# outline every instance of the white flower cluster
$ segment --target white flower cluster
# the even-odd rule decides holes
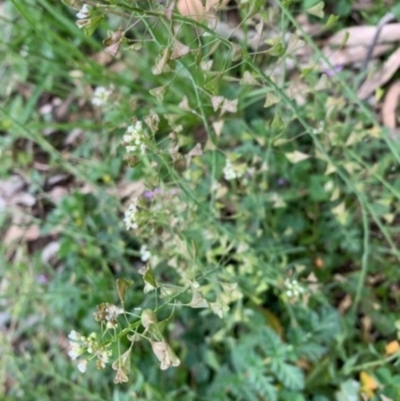
[[[88,5],[89,4],[83,4],[80,10],[76,15],[77,18],[80,19],[85,19],[89,17],[90,13],[90,9]]]
[[[95,89],[92,99],[92,104],[96,106],[102,106],[106,104],[107,104],[109,97],[112,93],[111,90],[106,89],[106,88],[100,86]]]
[[[132,202],[129,206],[127,210],[125,211],[124,220],[125,226],[127,230],[133,229],[137,229],[138,228],[137,219],[137,213],[138,209],[135,202]]]
[[[83,336],[74,330],[72,330],[68,336],[69,340],[69,349],[68,354],[72,360],[77,360],[83,353],[87,353],[93,355],[97,358],[97,369],[104,369],[106,364],[108,363],[112,353],[109,349],[101,346],[98,341],[96,333],[92,333],[87,337]],[[84,373],[87,369],[88,359],[79,359],[77,362],[77,366],[80,372]]]
[[[297,280],[293,279],[286,278],[285,280],[286,294],[289,298],[296,298],[298,297],[305,292],[304,288]]]
[[[90,23],[90,13],[91,9],[89,5],[85,4],[84,3],[80,10],[76,15],[76,16],[78,19],[76,22],[77,26],[80,28],[82,28]]]
[[[229,159],[226,159],[226,161],[225,165],[223,169],[223,172],[225,180],[229,181],[234,179],[239,178],[243,175],[243,173],[239,171],[234,167]]]
[[[144,134],[143,125],[141,121],[137,121],[135,124],[128,127],[126,133],[123,138],[126,148],[127,153],[133,153],[139,150],[142,155],[145,154],[146,147],[144,142],[145,138]]]
[[[151,252],[148,250],[147,245],[142,245],[139,252],[140,252],[140,257],[143,262],[147,262],[151,257]]]

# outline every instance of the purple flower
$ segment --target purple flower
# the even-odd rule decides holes
[[[39,284],[44,284],[42,285],[48,284],[48,279],[45,274],[39,274],[36,279]]]
[[[323,71],[328,77],[332,77],[333,76],[337,73],[341,71],[343,68],[343,66],[341,65],[337,65],[332,69],[328,68]]]
[[[280,178],[279,178],[277,182],[278,186],[282,186],[281,187],[285,185],[286,185],[286,180],[282,177]]]
[[[154,196],[154,192],[149,190],[147,192],[146,190],[143,194],[143,197],[147,199],[152,199]]]

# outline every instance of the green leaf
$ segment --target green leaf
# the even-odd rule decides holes
[[[157,287],[157,283],[153,273],[150,267],[149,266],[146,270],[144,275],[143,278],[144,281],[154,287]]]
[[[278,39],[272,41],[266,42],[272,46],[265,52],[272,56],[280,57],[281,56],[285,53],[286,49],[282,42],[283,41],[279,38],[276,38]]]
[[[291,365],[281,360],[276,360],[272,360],[270,367],[272,372],[273,372],[281,383],[287,388],[291,390],[300,390],[304,389],[304,374],[302,370],[296,366]]]
[[[359,399],[358,395],[360,384],[356,381],[352,379],[348,379],[347,381],[343,382],[340,386],[340,391],[336,392],[336,400],[339,401],[358,401]]]
[[[122,278],[120,278],[116,280],[117,293],[122,304],[123,303],[124,303],[125,294],[127,290],[133,283],[133,281],[131,280],[126,279]]]
[[[307,9],[307,13],[308,13],[315,16],[319,18],[323,18],[324,16],[324,2],[321,1],[312,7]]]
[[[253,390],[263,399],[271,401],[277,401],[277,390],[272,383],[272,378],[264,375],[260,371],[256,370],[250,370],[247,380]]]
[[[396,5],[392,7],[391,12],[395,17],[396,19],[400,19],[400,3],[396,4]]]
[[[273,105],[274,105],[280,101],[280,98],[272,92],[268,92],[266,96],[266,101],[265,99],[264,107],[267,108]]]
[[[88,37],[92,36],[95,31],[103,19],[103,15],[98,15],[100,16],[95,16],[90,18],[86,20],[79,20],[76,22],[81,24],[77,25],[83,30],[84,34]]]
[[[330,29],[333,25],[335,25],[338,20],[339,20],[339,16],[334,15],[330,15],[327,21],[324,25],[325,30],[326,29]]]
[[[311,361],[311,362],[315,362],[323,356],[327,350],[327,348],[319,344],[311,342],[307,342],[305,343],[300,345],[296,347],[296,354],[300,357],[304,357]]]
[[[75,9],[79,9],[78,10],[82,7],[83,3],[81,0],[62,0],[62,4],[63,3],[68,6]]]

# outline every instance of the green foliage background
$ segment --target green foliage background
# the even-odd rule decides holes
[[[287,94],[290,80],[275,81],[265,72],[268,65],[281,66],[290,55],[283,39],[265,54],[253,54],[244,41],[235,46],[208,28],[209,37],[197,37],[201,24],[177,15],[175,20],[182,25],[176,37],[171,36],[171,28],[153,2],[109,1],[113,9],[89,37],[76,27],[76,12],[58,1],[43,0],[5,1],[1,43],[0,131],[0,178],[22,175],[40,206],[32,210],[21,210],[25,222],[39,224],[41,237],[58,240],[57,264],[42,261],[40,242],[33,247],[23,241],[2,246],[0,280],[2,295],[0,390],[3,400],[188,400],[346,401],[360,399],[361,371],[375,378],[380,387],[368,398],[377,401],[383,396],[400,400],[399,353],[386,357],[385,345],[399,337],[399,237],[398,220],[400,147],[380,125],[371,108],[357,99],[354,89],[362,76],[348,69],[333,77],[323,89],[317,89],[323,76],[318,70],[298,67],[309,90],[302,106]],[[90,368],[83,376],[68,357],[68,332],[100,331],[91,314],[101,302],[120,304],[114,282],[121,277],[135,281],[126,296],[126,311],[139,307],[157,310],[159,320],[166,319],[165,335],[181,360],[181,366],[162,372],[146,341],[134,345],[129,383],[114,385],[114,371]],[[158,291],[144,295],[138,248],[147,240],[159,258],[153,269],[156,279],[167,287],[186,288],[185,278],[197,279],[208,302],[225,293],[221,283],[238,283],[237,292],[229,301],[229,310],[221,320],[209,309],[193,309],[185,306],[191,299],[190,286],[167,303]],[[163,204],[169,215],[149,209],[140,235],[126,231],[122,223],[124,206],[114,193],[121,180],[128,183],[144,181],[147,189],[179,190],[179,196]],[[142,160],[127,160],[120,141],[131,118],[142,119],[153,113],[160,116],[159,130],[150,138],[148,155]],[[294,17],[319,2],[276,2],[269,8],[262,2],[242,6],[241,17],[248,17],[255,6],[263,17],[275,20],[281,36],[300,28]],[[121,57],[104,64],[95,60],[109,29],[116,30],[128,17],[136,21],[121,48]],[[189,46],[193,52],[168,63],[171,70],[155,76],[152,69],[176,39]],[[221,136],[216,135],[212,125],[221,118],[211,103],[214,95],[238,101],[237,111],[225,115]],[[99,113],[90,105],[90,88],[111,86],[117,100]],[[69,175],[68,191],[59,203],[46,190],[49,177],[61,172]],[[39,107],[55,97],[70,100],[63,118],[41,113]],[[243,181],[224,182],[223,169],[227,157],[246,168]],[[340,17],[331,30],[336,31],[348,23],[352,2],[342,0],[329,11]],[[297,279],[308,291],[296,301],[287,297],[284,280]],[[385,11],[380,1],[362,17],[370,23]],[[14,211],[3,208],[0,214],[3,234],[10,226]],[[65,138],[75,129],[84,131],[84,140],[65,146]],[[185,164],[185,156],[200,142],[203,153]],[[340,314],[340,303],[348,294],[352,300],[349,310]],[[294,164],[289,155],[299,151],[310,157]],[[361,322],[367,317],[372,325],[369,339]],[[316,61],[323,56],[306,34],[304,40],[314,45]],[[214,61],[210,71],[200,68],[200,62]],[[51,167],[46,172],[36,168],[38,161]],[[258,85],[242,82],[248,73]],[[124,337],[119,344],[123,351],[129,344]],[[191,111],[181,106],[185,95]],[[178,144],[179,156],[168,151]],[[163,96],[151,95],[159,87]],[[221,192],[212,190],[217,181]],[[169,224],[176,217],[176,227]]]

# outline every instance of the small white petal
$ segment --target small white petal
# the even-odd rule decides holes
[[[81,335],[77,332],[75,330],[71,330],[70,334],[69,332],[68,338],[74,341],[79,341],[81,337]]]
[[[76,15],[77,18],[80,19],[88,18],[90,11],[89,6],[86,4],[84,4],[80,10]]]
[[[86,360],[79,360],[77,364],[77,366],[78,370],[82,373],[85,373],[87,369],[87,367],[88,361]]]

